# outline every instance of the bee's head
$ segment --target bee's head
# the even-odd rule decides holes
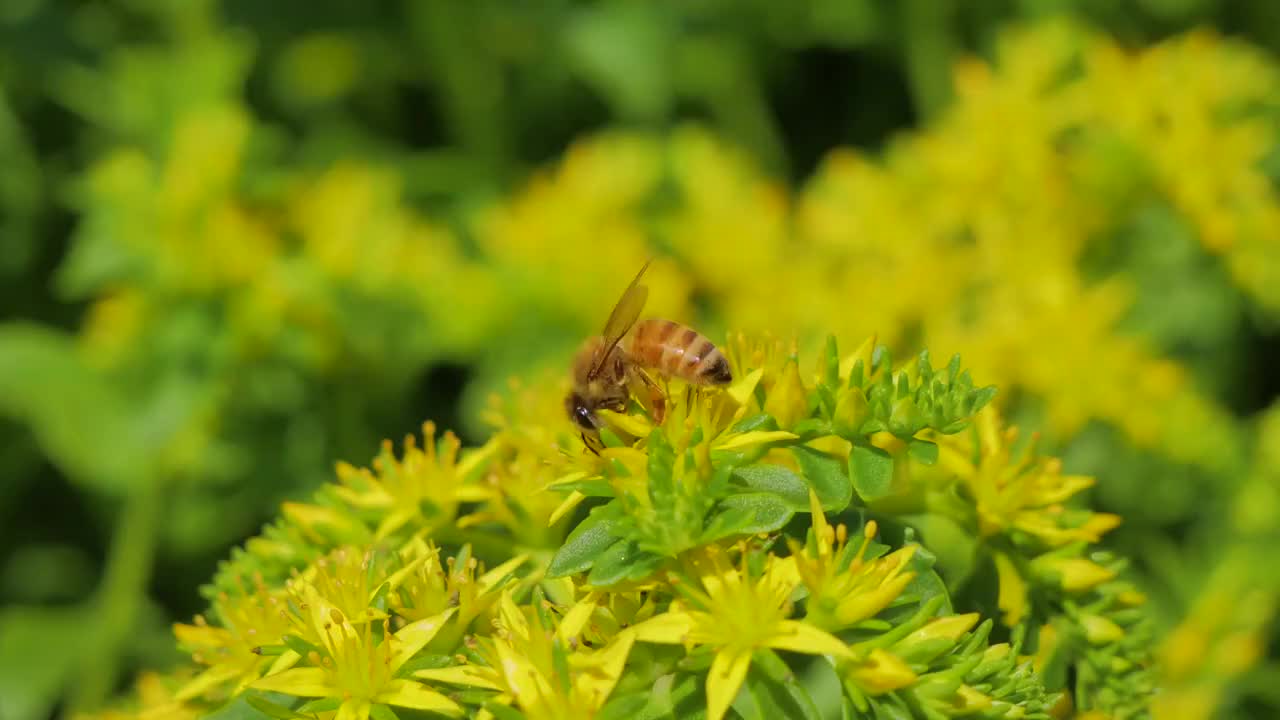
[[[594,434],[598,431],[600,424],[591,407],[580,393],[575,391],[570,393],[566,398],[565,403],[566,410],[571,420],[581,431]]]

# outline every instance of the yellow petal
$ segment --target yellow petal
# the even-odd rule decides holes
[[[869,694],[874,695],[885,693],[911,685],[918,677],[901,658],[882,649],[876,648],[871,651],[866,658],[848,666],[846,671],[849,677],[860,689]]]
[[[944,443],[939,443],[939,454],[937,465],[950,474],[961,478],[972,477],[977,473],[968,453],[950,444]]]
[[[580,672],[576,674],[575,684],[582,697],[591,698],[596,702],[595,707],[601,707],[612,692],[621,675],[631,648],[636,637],[630,632],[622,632],[601,650],[591,654],[583,664],[590,664],[591,672]],[[570,659],[581,658],[583,654],[574,654]]]
[[[483,485],[469,483],[458,486],[454,493],[454,499],[460,502],[471,503],[494,499],[496,494],[491,487]]]
[[[542,699],[555,695],[538,669],[525,654],[517,651],[506,640],[495,640],[494,646],[498,657],[498,662],[506,688],[514,697],[519,705],[526,707],[534,706]]]
[[[326,682],[325,672],[322,668],[309,667],[305,668],[295,668],[262,678],[251,685],[255,688],[303,697],[326,697],[339,695],[340,691]]]
[[[1032,561],[1032,567],[1036,573],[1051,579],[1069,592],[1085,591],[1116,576],[1114,572],[1085,558],[1041,556]]]
[[[751,663],[751,652],[744,650],[732,650],[726,649],[717,654],[712,663],[706,682],[706,692],[708,700],[708,720],[722,720],[740,688]]]
[[[948,616],[934,619],[923,627],[913,632],[898,643],[907,646],[940,638],[956,641],[965,633],[972,629],[981,618],[977,612],[965,614]]]
[[[545,485],[544,490],[553,490],[560,486],[577,482],[591,476],[585,471],[576,471],[555,479]]]
[[[851,657],[852,653],[846,644],[834,636],[807,623],[793,620],[784,620],[778,623],[778,631],[766,642],[769,647],[801,653],[842,657]]]
[[[269,675],[275,674],[287,669],[291,668],[301,660],[301,656],[296,652],[292,650],[287,650],[279,656],[271,665],[266,674]]]
[[[394,637],[397,641],[394,653],[390,661],[390,668],[393,673],[428,643],[439,631],[454,613],[457,608],[450,608],[443,613],[411,623],[407,625],[395,633]]]
[[[1037,505],[1049,505],[1061,503],[1083,490],[1093,486],[1096,482],[1095,478],[1089,476],[1073,475],[1065,475],[1056,477],[1056,482],[1050,487],[1043,487],[1033,496]],[[1047,476],[1046,480],[1053,476]]]
[[[1027,609],[1026,584],[1007,555],[997,552],[994,557],[998,576],[998,605],[1004,614],[1003,619],[1004,623],[1010,627],[1016,626],[1023,618]]]
[[[607,410],[598,410],[597,415],[603,419],[607,424],[637,438],[647,437],[652,429],[652,425],[641,416],[619,413]]]
[[[494,438],[481,447],[466,453],[458,462],[456,466],[456,473],[459,478],[468,478],[472,472],[496,455],[504,446]],[[467,486],[463,485],[459,492]]]
[[[815,491],[811,488],[809,492],[811,520],[816,542],[817,557],[823,558],[832,554],[831,544],[834,539],[834,535],[827,520],[819,498]]]
[[[363,540],[368,534],[366,527],[347,513],[340,512],[334,509],[317,505],[293,502],[286,502],[281,505],[281,512],[290,522],[297,526],[311,537],[319,539],[327,539],[325,535],[319,532],[318,528],[326,528],[336,532],[343,539],[349,541]]]
[[[192,625],[180,623],[174,623],[171,629],[179,643],[188,646],[210,646],[221,647],[229,645],[232,641],[230,632],[224,628],[208,625]]]
[[[176,700],[184,701],[202,696],[205,692],[234,678],[239,674],[237,668],[225,665],[215,665],[195,677],[176,692],[174,696]]]
[[[779,430],[775,431],[753,431],[731,434],[713,445],[713,449],[720,450],[729,450],[791,439],[796,439],[800,437],[793,433],[785,431]]]
[[[528,560],[529,554],[520,554],[486,572],[478,578],[476,582],[477,588],[482,594],[512,573],[518,567]]]
[[[687,555],[688,562],[693,575],[697,577],[708,597],[714,602],[714,598],[723,597],[725,592],[734,590],[741,586],[742,579],[738,570],[729,560],[724,549],[716,545],[709,545]]]
[[[564,615],[556,632],[557,637],[563,642],[575,636],[579,635],[597,606],[594,595],[590,595],[577,603]]]
[[[460,716],[464,713],[459,705],[444,695],[416,682],[403,679],[393,679],[387,683],[382,691],[375,696],[374,701],[384,704],[434,712],[454,716]]]
[[[992,699],[988,696],[966,685],[961,685],[956,692],[956,699],[955,706],[962,713],[969,713],[982,711],[992,707],[993,703]]]
[[[654,617],[632,627],[632,631],[638,640],[656,643],[681,644],[697,624],[697,620],[693,613],[681,611],[672,611]]]
[[[417,507],[403,507],[387,514],[379,524],[375,532],[375,539],[380,540],[384,539],[394,533],[419,514]]]
[[[512,590],[506,590],[500,597],[498,610],[499,618],[507,631],[520,638],[527,638],[529,634],[527,619],[515,602]]]
[[[396,590],[404,583],[405,579],[416,573],[423,564],[436,555],[436,551],[428,551],[424,542],[420,550],[416,544],[422,542],[418,539],[406,546],[419,555],[403,567],[391,574],[386,581],[390,590]]]
[[[348,699],[339,707],[334,720],[368,720],[370,709],[370,703],[366,700]]]
[[[1078,528],[1079,531],[1088,535],[1091,542],[1097,542],[1105,534],[1121,524],[1122,518],[1118,515],[1107,513],[1093,513],[1085,524]]]
[[[585,495],[575,489],[555,508],[549,517],[547,524],[549,526],[553,525],[563,517],[579,505],[582,501],[586,499]]]
[[[752,395],[756,387],[762,378],[764,373],[763,368],[757,368],[747,375],[733,383],[729,387],[727,391],[728,395],[739,405],[745,405],[747,401]]]
[[[375,510],[385,508],[393,504],[394,498],[379,486],[375,486],[357,491],[353,488],[341,485],[334,485],[329,488],[333,493],[345,503],[354,507],[364,510]]]
[[[1109,619],[1098,615],[1089,613],[1082,616],[1081,623],[1084,629],[1086,638],[1091,644],[1100,645],[1117,642],[1124,637],[1125,633],[1121,627]]]
[[[473,665],[461,665],[448,667],[418,670],[413,673],[413,677],[458,685],[464,685],[496,690],[502,689],[493,679],[497,672],[491,669]]]
[[[841,359],[839,366],[839,371],[841,380],[847,380],[851,374],[854,366],[858,360],[863,360],[863,374],[864,382],[871,372],[871,361],[878,336],[872,335],[861,344],[857,350]]]

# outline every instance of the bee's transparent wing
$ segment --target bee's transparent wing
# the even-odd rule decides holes
[[[603,341],[603,349],[588,377],[595,377],[620,341],[636,322],[647,301],[648,289],[639,282],[650,264],[647,260],[614,307],[606,323],[602,333]]]

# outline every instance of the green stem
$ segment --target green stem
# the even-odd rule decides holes
[[[955,53],[954,42],[950,26],[955,10],[952,0],[904,0],[902,7],[902,23],[905,42],[905,62],[914,103],[922,119],[926,120],[935,117],[950,101],[952,96],[951,69]]]
[[[162,502],[161,483],[149,478],[143,481],[127,502],[122,515],[117,521],[105,572],[98,594],[96,624],[84,650],[78,681],[73,684],[64,717],[69,717],[101,706],[113,691],[118,676],[121,654],[136,629],[151,576],[159,516]]]

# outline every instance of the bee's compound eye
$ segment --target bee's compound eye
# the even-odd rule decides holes
[[[584,406],[578,406],[574,412],[574,418],[576,422],[582,429],[593,430],[595,427],[590,411]]]

